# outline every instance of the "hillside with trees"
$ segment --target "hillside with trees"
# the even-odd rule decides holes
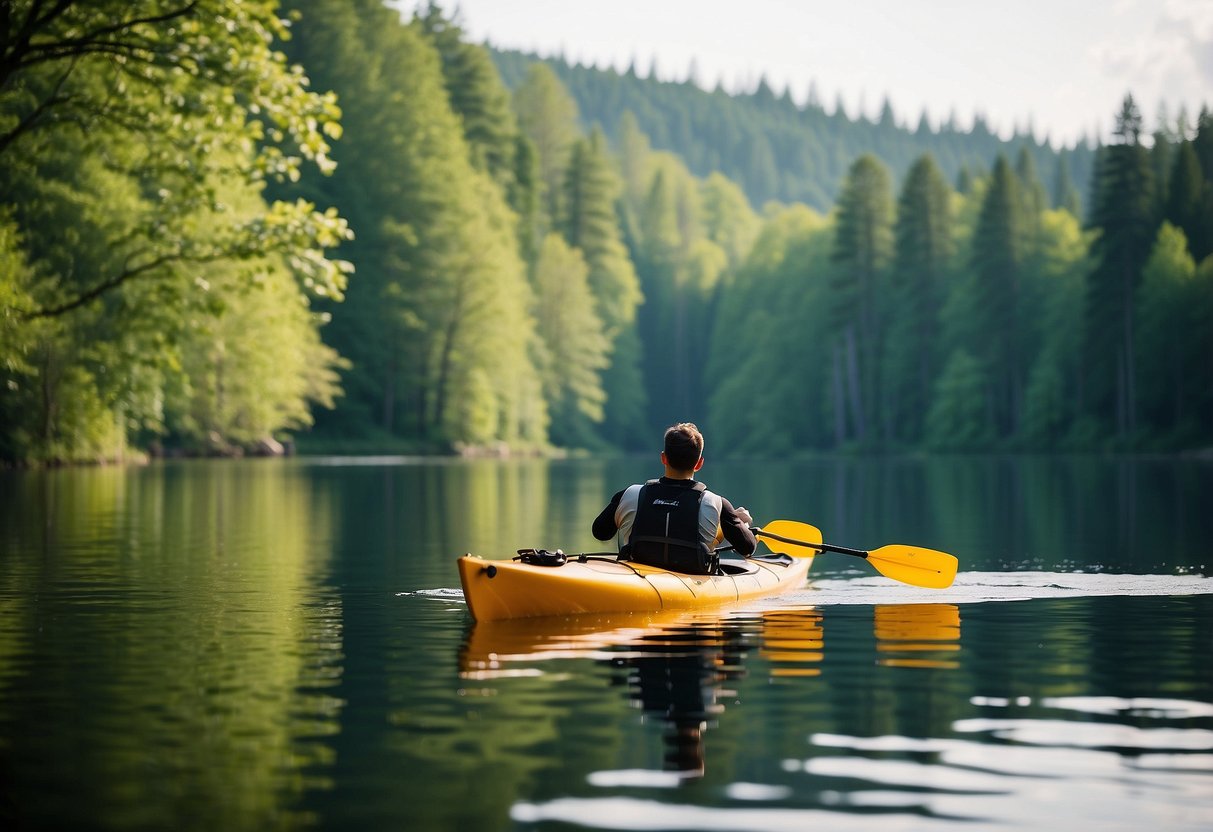
[[[151,0],[138,4],[66,3],[40,19],[26,0],[6,22],[0,114],[0,458],[12,462],[106,459],[142,451],[224,453],[265,449],[303,434],[302,447],[467,453],[648,448],[666,423],[697,420],[722,452],[775,455],[821,451],[1176,450],[1210,445],[1213,431],[1213,115],[1145,128],[1131,95],[1125,97],[1110,145],[1055,150],[1028,137],[1000,140],[983,127],[904,130],[894,117],[853,121],[763,89],[740,97],[487,50],[435,5],[406,20],[377,0]]]
[[[1002,153],[1012,156],[1024,150],[1040,174],[1050,205],[1078,211],[1094,170],[1095,142],[1087,140],[1063,148],[1020,127],[1008,138],[1001,138],[980,113],[968,130],[961,129],[954,114],[941,124],[933,124],[924,112],[915,119],[903,118],[886,98],[876,119],[861,114],[849,115],[839,99],[828,113],[815,86],[811,86],[803,104],[795,102],[790,87],[778,93],[761,77],[752,93],[728,94],[719,84],[709,93],[692,82],[666,82],[638,75],[634,62],[624,73],[569,63],[560,57],[542,60],[568,90],[578,105],[583,130],[600,126],[612,142],[618,142],[625,113],[630,113],[655,148],[678,154],[693,174],[703,177],[719,171],[741,186],[754,206],[760,209],[769,201],[805,204],[824,213],[835,204],[850,163],[865,152],[879,158],[899,182],[922,155],[931,155],[947,179],[962,191]],[[538,57],[514,51],[491,50],[504,81],[512,89],[522,84]]]

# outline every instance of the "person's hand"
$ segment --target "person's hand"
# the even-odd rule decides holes
[[[744,507],[736,507],[734,510],[735,515],[741,520],[744,525],[749,526],[753,526],[753,518],[749,511]]]

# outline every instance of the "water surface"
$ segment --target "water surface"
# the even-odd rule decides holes
[[[1006,828],[1208,829],[1213,825],[1213,588],[1209,575],[1213,465],[1174,460],[990,459],[708,464],[703,479],[764,521],[780,517],[815,523],[829,542],[864,548],[913,542],[958,554],[962,571],[954,588],[938,592],[897,585],[844,555],[818,557],[805,589],[721,613],[478,625],[467,619],[453,562],[464,551],[503,556],[524,545],[598,551],[589,523],[614,490],[653,473],[649,460],[484,462],[328,458],[156,464],[148,467],[0,473],[0,826],[7,828],[635,829]]]

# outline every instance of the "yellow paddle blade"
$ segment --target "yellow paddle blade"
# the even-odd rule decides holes
[[[879,572],[887,577],[909,584],[926,588],[947,588],[954,582],[958,567],[958,559],[952,554],[916,546],[893,544],[869,552],[867,559]]]
[[[818,551],[846,554],[866,559],[884,576],[905,583],[926,588],[946,588],[953,583],[958,567],[958,559],[951,554],[922,547],[895,544],[882,547],[871,552],[823,543],[820,530],[806,523],[788,520],[774,520],[764,525],[759,535],[771,551],[798,557],[808,557]]]
[[[789,520],[774,520],[763,525],[762,530],[771,534],[802,541],[806,544],[820,544],[823,536],[818,528],[806,523]],[[759,539],[773,552],[787,554],[794,557],[812,557],[819,551],[809,546],[791,543],[760,535]]]

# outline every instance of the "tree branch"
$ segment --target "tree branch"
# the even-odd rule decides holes
[[[76,62],[74,59],[56,83],[51,95],[40,103],[30,114],[23,118],[10,130],[0,135],[0,155],[21,135],[32,129],[43,114],[57,105],[65,103],[71,100],[71,96],[60,96],[60,92],[74,69]]]
[[[182,7],[159,14],[140,17],[101,26],[77,37],[60,39],[42,44],[31,44],[34,32],[65,12],[72,4],[71,0],[60,1],[39,18],[34,6],[12,48],[5,48],[3,58],[0,62],[0,87],[4,86],[8,78],[18,71],[41,63],[89,54],[106,53],[131,58],[138,57],[140,52],[155,54],[160,51],[155,40],[135,37],[128,41],[109,39],[113,34],[128,33],[136,26],[162,24],[191,14],[198,5],[199,0],[192,0]]]
[[[53,306],[40,308],[23,316],[28,320],[56,317],[79,308],[139,276],[172,263],[197,264],[209,263],[228,258],[239,258],[246,255],[237,250],[232,251],[213,251],[207,254],[187,255],[179,251],[166,253],[138,266],[128,268],[104,281],[72,299]]]

